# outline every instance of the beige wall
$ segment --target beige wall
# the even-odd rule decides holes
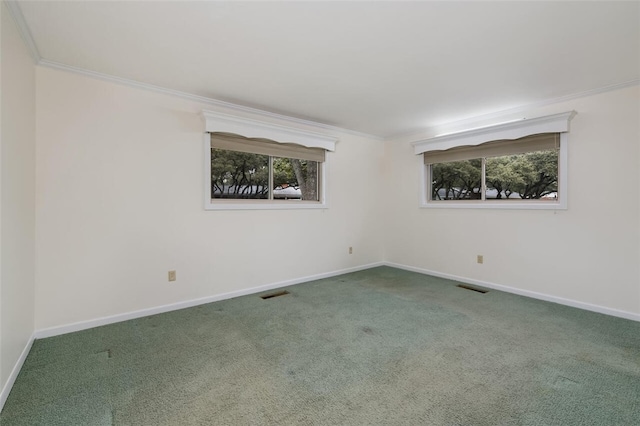
[[[0,87],[1,96],[0,117],[0,332],[0,389],[4,388],[22,352],[27,345],[34,331],[34,273],[35,251],[34,247],[35,217],[35,79],[33,62],[3,1],[0,7],[1,20]]]
[[[640,193],[634,186],[640,184],[638,86],[539,108],[525,115],[542,115],[576,109],[570,135],[568,211],[418,209],[420,157],[413,154],[409,139],[380,142],[346,132],[335,133],[340,139],[335,153],[329,155],[329,209],[276,211],[204,211],[202,207],[202,122],[198,115],[203,108],[235,113],[204,104],[47,68],[34,68],[3,5],[2,48],[2,249],[0,307],[0,378],[4,381],[33,330],[35,297],[35,328],[39,330],[333,272],[383,261],[618,310],[640,314]],[[34,120],[37,115],[37,177],[34,190]],[[169,284],[165,276],[169,269],[178,270],[178,282]],[[33,292],[34,239],[38,251]],[[485,256],[484,265],[474,263],[477,253]],[[354,255],[347,255],[347,246],[354,246]],[[34,237],[34,213],[38,232]]]
[[[569,209],[562,211],[419,209],[419,156],[414,155],[409,138],[383,142],[346,132],[324,131],[340,138],[336,152],[329,154],[329,208],[324,210],[210,211],[203,210],[202,122],[198,115],[202,109],[239,114],[217,107],[34,65],[5,6],[0,6],[0,389],[5,387],[34,330],[55,327],[345,270],[384,261],[424,271],[430,271],[638,315],[640,311],[640,92],[637,86],[538,108],[524,116],[544,115],[575,109],[578,113],[571,123],[569,158]],[[167,283],[167,270],[177,269],[178,281]],[[461,129],[445,127],[425,132],[424,136]],[[484,254],[484,265],[475,264],[476,254]]]
[[[640,315],[640,216],[638,187],[640,183],[639,87],[635,86],[540,108],[520,116],[534,116],[576,110],[579,114],[572,120],[569,140],[569,209],[562,211],[492,210],[468,209],[418,209],[420,156],[414,155],[409,140],[388,141],[385,145],[387,168],[388,195],[384,243],[387,261],[412,267],[495,284]],[[476,264],[476,254],[484,254],[484,265]]]
[[[335,153],[328,154],[329,209],[323,210],[231,211],[204,211],[203,206],[203,124],[198,113],[216,107],[56,70],[37,67],[37,208],[36,329],[42,329],[109,316],[366,265],[383,260],[378,187],[384,143],[347,133],[334,134],[340,138]],[[178,282],[167,283],[167,270],[177,270]],[[348,255],[348,246],[353,246],[354,254]]]
[[[204,211],[202,207],[202,125],[198,112],[215,107],[46,68],[38,68],[37,222],[36,329],[54,327],[351,268],[385,260],[397,264],[636,314],[640,313],[640,213],[638,193],[639,175],[638,86],[531,110],[526,117],[575,110],[579,113],[571,122],[569,165],[569,210],[558,211],[418,209],[420,157],[413,154],[409,140],[388,141],[384,144],[348,133],[340,134],[336,152],[329,156],[330,209],[324,210],[260,211]],[[165,275],[170,268],[178,271],[178,283],[168,284]],[[485,256],[484,265],[474,263],[477,253]],[[347,255],[347,246],[354,246],[354,255]]]

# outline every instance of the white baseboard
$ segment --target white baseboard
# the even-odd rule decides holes
[[[269,290],[336,276],[344,274],[368,269],[379,266],[384,266],[384,261],[339,270],[295,279],[278,282],[256,287],[249,288],[211,296],[179,302],[131,312],[120,314],[59,326],[36,330],[35,335],[36,339],[46,338],[87,329],[119,322],[177,310],[251,294],[257,293]]]
[[[30,337],[30,338],[13,368],[9,376],[0,393],[0,412],[1,412],[12,388],[32,346],[35,339],[35,334]]]
[[[342,274],[364,270],[380,266],[387,266],[433,276],[459,281],[464,283],[473,284],[506,292],[547,301],[635,321],[640,321],[640,314],[633,313],[535,292],[464,277],[391,262],[383,261],[340,270],[273,283],[265,285],[181,302],[120,314],[59,326],[38,330],[34,334],[35,339],[45,338],[138,318],[177,310],[251,294],[325,278],[337,276]]]
[[[484,281],[454,275],[401,264],[390,262],[383,262],[384,265],[391,267],[452,280],[494,289],[510,293],[569,306],[608,315],[636,321],[640,321],[640,314],[615,309],[573,300],[536,292],[502,285]]]

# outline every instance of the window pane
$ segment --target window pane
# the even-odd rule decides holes
[[[289,158],[281,158],[273,157],[273,167],[274,187],[273,196],[274,200],[288,200],[295,199],[300,200],[319,201],[319,176],[318,169],[319,163],[314,161]]]
[[[265,155],[247,153],[218,149],[211,149],[211,197],[229,199],[268,199],[269,165],[269,157]]]
[[[507,156],[491,157],[486,159],[486,199],[499,200],[539,199],[553,201],[557,201],[558,181],[558,152],[554,150],[547,150]]]
[[[431,200],[435,201],[442,200],[474,200],[481,199],[481,183],[482,163],[482,159],[473,159],[469,160],[431,164]]]

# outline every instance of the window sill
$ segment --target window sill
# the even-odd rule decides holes
[[[312,209],[328,209],[327,203],[313,202],[289,201],[285,201],[271,202],[266,200],[263,202],[254,202],[250,201],[246,202],[230,201],[213,201],[205,204],[205,210],[289,210]]]
[[[566,210],[567,206],[566,203],[558,202],[530,202],[526,203],[520,202],[489,202],[459,201],[450,202],[444,201],[437,202],[425,202],[421,203],[420,208],[432,208],[471,209],[513,209],[522,210]]]

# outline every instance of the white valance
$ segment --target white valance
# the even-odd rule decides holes
[[[415,155],[433,151],[442,151],[457,147],[468,146],[476,146],[487,142],[494,141],[512,140],[521,139],[527,136],[548,133],[561,133],[569,131],[569,122],[577,112],[571,111],[563,113],[529,119],[524,119],[507,123],[444,135],[418,141],[412,143]]]
[[[279,143],[299,145],[310,148],[320,148],[329,151],[335,151],[335,145],[338,140],[336,137],[286,126],[269,123],[251,119],[215,112],[208,111],[203,111],[202,115],[205,121],[205,131],[211,133],[222,133],[238,135],[247,138],[267,139]]]

